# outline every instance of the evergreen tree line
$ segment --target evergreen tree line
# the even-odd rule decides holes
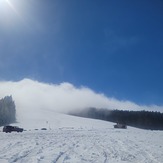
[[[16,122],[16,113],[15,104],[12,98],[12,96],[7,96],[3,98],[0,100],[0,126],[6,125],[12,123]]]
[[[129,126],[145,129],[158,130],[163,130],[163,113],[150,111],[129,111],[117,110],[99,109],[93,108],[89,108],[80,112],[76,112],[70,113],[72,115],[84,117],[96,119],[104,120],[117,123],[125,124]]]

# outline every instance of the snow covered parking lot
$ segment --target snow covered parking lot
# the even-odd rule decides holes
[[[163,135],[163,132],[157,131],[149,131],[130,128],[126,130],[109,128],[104,129],[72,128],[60,128],[51,130],[43,131],[28,131],[21,133],[14,133],[8,134],[0,132],[0,163],[15,163],[13,162],[22,163],[63,163],[90,163],[127,163],[131,162],[138,163],[162,163],[163,157],[163,143],[162,139]]]

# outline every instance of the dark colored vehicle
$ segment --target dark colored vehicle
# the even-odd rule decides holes
[[[23,128],[20,128],[16,126],[4,126],[3,128],[3,132],[9,133],[8,132],[10,133],[14,131],[17,132],[23,132]]]
[[[41,128],[41,130],[48,130],[45,128]]]
[[[127,126],[124,124],[116,123],[118,124],[114,125],[114,129],[115,128],[127,129]]]

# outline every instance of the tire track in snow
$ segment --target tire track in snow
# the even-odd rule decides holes
[[[16,163],[26,162],[33,163],[46,163],[44,162],[59,163],[77,162],[86,163],[108,163],[123,162],[130,163],[128,162],[151,163],[162,163],[162,153],[156,152],[162,149],[163,142],[156,143],[154,140],[162,137],[163,133],[159,133],[161,136],[157,136],[157,132],[152,134],[152,138],[149,131],[149,137],[148,137],[143,134],[147,134],[141,130],[137,133],[133,130],[77,130],[73,130],[61,130],[29,132],[25,132],[22,134],[8,134],[0,133],[0,144],[4,144],[0,146],[0,160],[3,160],[3,162]],[[146,137],[149,138],[147,142]]]

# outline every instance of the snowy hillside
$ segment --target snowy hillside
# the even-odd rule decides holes
[[[18,117],[19,123],[15,124],[16,125],[22,127],[27,130],[22,133],[12,133],[8,134],[6,133],[0,132],[0,163],[15,163],[13,162],[22,163],[79,163],[125,163],[133,162],[138,163],[161,163],[163,159],[163,143],[162,139],[163,135],[163,132],[159,131],[150,131],[132,128],[128,126],[128,129],[114,129],[113,124],[108,122],[97,120],[75,117],[54,112],[49,110],[43,110],[36,114],[29,114],[25,113]],[[45,131],[39,129],[46,127],[48,129]]]

